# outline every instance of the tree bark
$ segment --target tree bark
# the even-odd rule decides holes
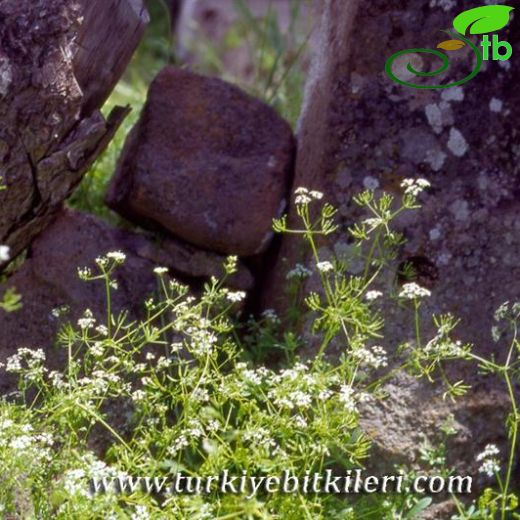
[[[141,0],[5,0],[0,5],[0,182],[4,189],[0,190],[0,243],[9,245],[14,258],[47,226],[88,169],[108,143],[128,111],[117,107],[106,120],[99,110],[125,69],[144,31],[148,16]]]

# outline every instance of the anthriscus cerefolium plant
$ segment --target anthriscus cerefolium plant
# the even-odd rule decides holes
[[[392,221],[403,212],[417,210],[419,193],[430,185],[424,180],[404,180],[402,197],[398,200],[387,194],[378,197],[368,189],[354,199],[370,216],[349,230],[365,266],[356,277],[340,261],[320,258],[318,239],[336,232],[335,209],[326,203],[313,219],[323,194],[300,187],[296,192],[296,209],[303,226],[290,229],[285,218],[274,223],[277,231],[301,235],[313,253],[312,266],[297,266],[287,275],[293,294],[305,292],[301,280],[315,273],[321,281],[321,289],[305,295],[305,307],[298,310],[312,321],[313,342],[320,343],[312,360],[302,356],[306,342],[295,330],[284,330],[276,313],[270,309],[255,320],[237,321],[244,293],[226,288],[226,278],[236,271],[237,258],[227,259],[224,279],[211,279],[198,295],[170,277],[166,268],[156,268],[157,292],[143,304],[143,315],[138,321],[113,311],[111,299],[117,289],[116,272],[127,256],[118,250],[96,259],[91,267],[80,266],[79,275],[87,283],[101,284],[106,293],[106,314],[97,317],[88,308],[76,323],[64,321],[56,343],[67,352],[66,366],[60,371],[48,369],[44,351],[24,348],[6,362],[5,371],[19,376],[19,392],[0,401],[0,464],[3,469],[0,490],[0,508],[5,518],[50,519],[312,519],[416,519],[430,504],[433,498],[415,493],[353,495],[304,491],[266,493],[229,488],[227,494],[214,487],[193,493],[164,492],[159,482],[176,477],[207,477],[223,475],[266,477],[285,473],[301,479],[313,474],[345,474],[369,464],[370,442],[360,425],[360,407],[366,402],[382,399],[382,385],[399,369],[433,380],[438,378],[446,384],[446,397],[458,397],[466,388],[462,382],[448,382],[441,368],[450,359],[475,360],[481,367],[506,379],[514,409],[507,422],[511,449],[505,469],[500,469],[500,455],[492,445],[480,456],[483,471],[495,477],[497,485],[469,507],[455,497],[459,519],[507,518],[517,504],[511,485],[519,416],[512,385],[518,377],[519,351],[516,329],[520,306],[507,304],[496,315],[515,329],[506,365],[481,359],[450,336],[457,321],[450,316],[435,317],[439,332],[429,342],[422,339],[418,309],[430,292],[412,280],[396,290],[395,299],[408,304],[415,317],[415,343],[402,346],[401,366],[390,366],[382,335],[384,319],[379,310],[378,278],[394,259],[404,237],[392,230]],[[448,475],[443,449],[425,445],[420,449],[425,472]],[[155,477],[153,492],[140,485],[127,487],[125,476]],[[343,345],[339,355],[328,356],[332,343]],[[407,483],[415,472],[400,469]],[[100,478],[115,485],[97,488]],[[66,310],[56,309],[56,317]]]

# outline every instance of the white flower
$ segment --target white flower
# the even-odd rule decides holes
[[[304,194],[305,195],[300,195],[296,196],[295,200],[295,204],[298,205],[302,205],[309,204],[312,200],[309,196]]]
[[[190,419],[188,422],[188,428],[184,430],[185,434],[189,437],[191,437],[195,439],[199,439],[200,438],[204,435],[204,431],[203,427],[199,421],[194,419]]]
[[[228,292],[226,296],[229,301],[234,302],[240,302],[244,300],[246,296],[246,293],[242,291],[239,291],[235,292]]]
[[[165,369],[169,367],[170,367],[173,362],[172,359],[162,356],[158,359],[157,364],[157,368],[160,369]]]
[[[354,390],[350,386],[346,385],[342,385],[340,389],[339,397],[339,401],[344,404],[346,409],[351,412],[356,412],[356,405],[354,395]]]
[[[108,263],[108,258],[104,257],[97,257],[95,260],[95,262],[98,266],[102,268],[106,266]]]
[[[146,393],[143,390],[139,389],[140,390],[135,390],[132,394],[132,398],[135,402],[139,402],[143,401],[146,397]]]
[[[320,272],[325,273],[332,271],[334,268],[332,263],[328,261],[317,262],[317,267]]]
[[[104,352],[104,350],[103,343],[98,341],[98,342],[93,343],[95,344],[90,348],[90,353],[95,357],[99,357],[103,356]]]
[[[157,267],[154,269],[154,273],[160,276],[164,274],[168,273],[169,269],[165,267]]]
[[[93,316],[92,312],[88,308],[84,313],[83,317],[82,318],[78,320],[78,325],[82,330],[86,330],[91,328],[95,325],[96,321],[96,320]]]
[[[96,332],[97,332],[102,336],[108,336],[109,330],[108,332],[108,328],[104,325],[100,325],[96,327]]]
[[[126,259],[126,255],[121,251],[115,251],[107,253],[106,257],[115,261],[115,263],[122,264]]]
[[[401,298],[412,300],[431,296],[431,292],[427,289],[420,286],[414,282],[410,282],[412,283],[407,283],[403,285],[399,295],[400,299]]]
[[[7,359],[6,370],[6,372],[10,372],[14,373],[18,372],[22,370],[21,359],[22,358],[18,355],[13,355]]]
[[[10,448],[16,450],[23,451],[21,450],[26,450],[31,446],[33,442],[33,438],[31,436],[27,435],[20,435],[12,440],[10,444]]]
[[[168,448],[167,452],[173,456],[175,456],[178,452],[184,448],[185,448],[190,445],[189,444],[187,437],[183,434],[176,438],[176,439],[173,445]]]
[[[132,514],[131,519],[132,520],[148,520],[150,519],[150,515],[145,505],[136,505],[135,508],[135,513]]]
[[[303,429],[308,427],[308,424],[306,419],[300,415],[296,415],[293,420],[296,426]]]
[[[197,402],[208,402],[210,399],[209,394],[207,390],[199,387],[194,390],[191,394],[191,399],[192,399]]]
[[[300,407],[305,408],[309,407],[312,402],[312,397],[308,394],[299,390],[292,392],[289,396],[290,400],[297,406]]]
[[[269,431],[265,428],[260,426],[253,429],[244,431],[243,436],[244,440],[250,443],[254,446],[266,448],[275,447],[276,443],[272,438]]]
[[[368,218],[364,220],[363,219],[363,224],[364,224],[371,228],[371,231],[380,225],[384,222],[384,220],[380,218]]]
[[[10,260],[10,250],[9,246],[4,245],[0,245],[0,263],[2,263],[6,262]]]
[[[226,258],[226,261],[224,266],[225,270],[228,274],[232,274],[236,272],[237,272],[238,266],[238,257],[235,255],[231,255]]]
[[[323,197],[323,193],[319,191],[315,190],[310,191],[306,188],[300,187],[295,190],[295,196],[296,194],[295,201],[296,205],[305,205],[310,203],[314,200],[321,200]]]
[[[325,401],[329,399],[333,394],[332,390],[326,389],[321,391],[320,392],[318,395],[319,400],[321,401]]]
[[[213,350],[214,345],[218,342],[218,337],[210,331],[203,329],[198,329],[191,327],[186,331],[191,337],[190,345],[190,349],[193,354],[201,356],[206,354],[210,355]]]
[[[496,445],[492,444],[487,444],[484,451],[477,455],[476,460],[482,463],[478,471],[485,474],[490,477],[492,477],[497,474],[500,470],[500,466],[499,461],[497,457],[500,452]]]
[[[481,461],[485,459],[499,455],[500,452],[497,446],[493,444],[487,444],[483,452],[480,453],[476,458],[477,461]]]
[[[411,195],[416,197],[425,189],[432,185],[425,179],[420,178],[416,179],[406,178],[401,183],[401,187],[403,188],[406,195]]]
[[[451,357],[464,357],[467,352],[460,340],[453,341],[440,330],[439,333],[426,344],[423,350],[426,354],[434,356]]]
[[[35,370],[39,369],[45,361],[46,357],[44,351],[41,349],[34,350],[27,348],[19,348],[16,354],[7,359],[6,370],[8,372],[16,373],[22,371],[22,361],[25,361],[28,369]]]
[[[63,315],[67,314],[70,310],[68,306],[67,305],[63,305],[52,309],[51,314],[54,318],[59,318]]]
[[[90,268],[86,267],[82,268],[78,268],[78,277],[82,280],[87,280],[92,276],[92,272]]]
[[[65,490],[69,495],[73,496],[77,494],[88,497],[88,493],[86,489],[86,484],[84,480],[87,476],[85,471],[82,469],[75,469],[73,470],[68,470],[64,475],[63,482],[63,486]]]
[[[258,385],[262,384],[262,376],[259,374],[254,370],[246,369],[247,370],[243,370],[242,374],[243,378],[249,382],[254,385]]]
[[[373,301],[381,297],[383,294],[382,292],[375,290],[370,290],[372,291],[368,291],[365,296],[366,300],[371,301]]]
[[[183,345],[181,342],[171,343],[170,349],[172,353],[177,353],[181,351],[183,347]]]
[[[495,474],[500,472],[500,466],[497,460],[495,459],[486,459],[482,464],[479,469],[479,472],[485,474],[489,477],[493,477]]]
[[[352,352],[353,357],[361,362],[362,364],[375,369],[378,369],[382,367],[386,367],[388,363],[387,354],[386,350],[380,346],[374,346],[369,349],[364,348],[360,348]]]

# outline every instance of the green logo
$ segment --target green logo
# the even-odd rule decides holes
[[[504,28],[509,22],[511,12],[514,8],[509,6],[501,5],[492,5],[479,7],[462,12],[453,20],[453,26],[456,32],[444,31],[452,38],[438,44],[436,48],[451,52],[467,47],[471,49],[476,59],[474,69],[465,77],[453,83],[433,85],[417,84],[397,77],[394,71],[395,61],[402,56],[410,54],[427,54],[435,56],[441,60],[441,65],[435,69],[427,72],[416,70],[409,61],[406,66],[406,71],[417,77],[426,78],[440,75],[449,68],[449,59],[447,54],[436,49],[418,48],[408,49],[397,52],[388,59],[385,66],[386,74],[395,82],[401,85],[417,89],[443,89],[461,85],[473,79],[479,72],[484,60],[506,61],[511,58],[513,51],[511,44],[506,41],[500,41],[497,35],[493,35],[491,41],[488,34]],[[480,44],[482,50],[469,39],[470,35],[484,35]]]

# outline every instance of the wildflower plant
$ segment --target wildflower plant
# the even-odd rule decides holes
[[[513,472],[517,461],[520,415],[517,386],[520,381],[520,341],[518,337],[518,327],[520,319],[520,303],[505,302],[496,311],[494,315],[495,324],[492,329],[492,334],[495,341],[506,345],[505,354],[502,359],[493,357],[486,358],[469,351],[465,352],[465,357],[477,365],[483,373],[493,376],[503,381],[511,404],[510,411],[505,424],[508,442],[507,453],[501,454],[497,446],[489,443],[476,457],[476,461],[480,464],[479,472],[487,477],[490,484],[484,491],[476,502],[467,508],[456,499],[458,514],[456,519],[495,519],[520,518],[520,497],[517,487],[513,482]]]
[[[99,316],[87,309],[75,323],[64,322],[56,342],[68,355],[64,370],[50,370],[42,350],[22,348],[8,360],[5,370],[19,377],[19,394],[0,403],[0,459],[7,470],[0,491],[0,508],[6,517],[69,519],[109,518],[152,519],[276,519],[415,518],[431,504],[431,498],[413,494],[349,496],[297,490],[293,493],[221,492],[213,487],[202,492],[182,493],[124,485],[124,477],[149,475],[159,482],[177,475],[207,477],[221,474],[267,476],[287,472],[302,479],[313,473],[343,473],[363,467],[369,460],[370,440],[360,426],[360,412],[365,403],[381,398],[382,385],[399,368],[446,383],[446,394],[457,398],[463,385],[447,381],[442,364],[453,359],[476,359],[485,368],[511,378],[518,367],[516,334],[506,366],[476,358],[469,347],[451,338],[456,322],[451,316],[436,317],[437,335],[429,341],[422,341],[418,309],[430,291],[410,282],[396,293],[396,303],[407,302],[416,319],[416,342],[401,349],[406,355],[401,365],[393,367],[381,333],[384,322],[377,303],[383,296],[376,283],[383,270],[390,267],[404,238],[392,229],[392,222],[401,212],[416,210],[424,181],[404,184],[404,193],[399,202],[386,193],[379,198],[369,189],[354,200],[371,215],[349,230],[366,265],[359,275],[352,275],[340,260],[320,258],[318,240],[337,231],[334,207],[325,203],[313,218],[324,195],[301,187],[296,191],[296,208],[303,227],[292,229],[286,217],[275,222],[275,230],[302,236],[313,254],[312,268],[296,266],[289,279],[300,284],[317,348],[315,358],[304,357],[306,342],[296,330],[282,330],[283,318],[271,309],[245,323],[236,321],[246,294],[226,288],[226,279],[237,270],[237,258],[228,258],[223,279],[210,279],[198,295],[169,276],[167,268],[156,267],[157,292],[144,302],[142,315],[138,320],[112,309],[112,293],[118,290],[115,273],[126,260],[125,252],[115,251],[95,259],[95,268],[80,268],[79,275],[86,283],[102,283],[106,293],[106,312]],[[481,460],[484,470],[501,478],[498,492],[489,490],[479,510],[511,511],[515,498],[511,490],[512,454],[505,473],[498,469],[498,454],[489,447]],[[443,455],[425,447],[422,452],[430,467],[442,467]],[[508,424],[513,455],[516,444],[518,415],[516,406]],[[311,276],[320,279],[320,289],[305,295],[301,284]],[[93,483],[102,479],[120,484],[99,491]],[[339,343],[344,346],[338,356],[329,355],[331,345]],[[517,307],[508,306],[500,315],[519,314]],[[414,473],[402,470],[408,480]],[[457,501],[461,515],[466,507]]]

